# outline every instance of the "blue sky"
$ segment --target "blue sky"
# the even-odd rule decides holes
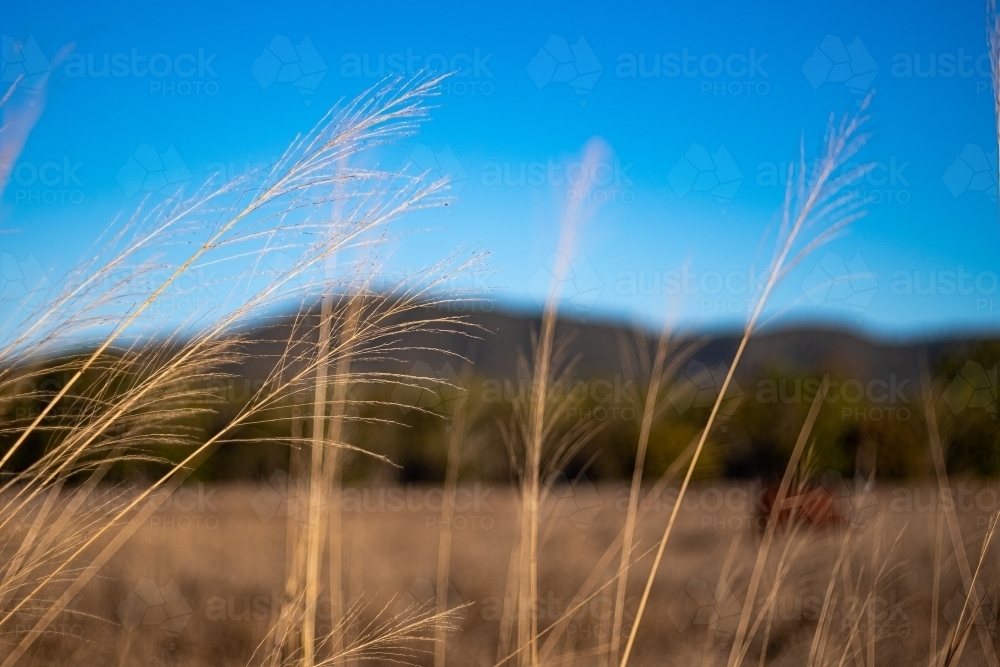
[[[864,185],[871,212],[845,235],[804,262],[781,286],[771,310],[789,321],[832,322],[893,336],[1000,328],[1000,233],[996,197],[996,139],[981,2],[954,2],[738,3],[510,3],[425,9],[414,4],[242,3],[239,10],[211,3],[178,2],[145,8],[110,1],[99,6],[10,4],[2,17],[5,81],[25,67],[27,87],[45,80],[45,106],[10,174],[0,207],[1,243],[7,283],[36,267],[56,275],[70,266],[114,216],[132,209],[153,184],[135,164],[160,159],[166,181],[195,184],[220,167],[233,175],[275,159],[285,145],[339,100],[359,93],[395,68],[454,69],[429,125],[399,149],[403,157],[454,179],[457,203],[404,223],[428,231],[406,237],[392,258],[399,267],[426,266],[456,247],[480,246],[491,251],[495,272],[483,283],[502,304],[535,308],[556,243],[568,177],[577,173],[582,147],[595,136],[610,148],[592,197],[602,205],[580,231],[565,307],[572,314],[656,322],[677,290],[684,292],[682,319],[693,326],[732,326],[743,322],[760,239],[781,208],[783,174],[801,143],[814,155],[829,116],[850,111],[874,88],[872,140],[859,158],[877,165]]]

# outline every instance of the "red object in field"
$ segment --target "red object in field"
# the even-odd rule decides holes
[[[777,503],[779,487],[773,484],[767,488],[762,495],[758,508],[760,515],[758,524],[762,529],[771,521],[777,521],[778,526],[785,526],[791,522],[808,526],[826,527],[839,525],[844,519],[841,507],[833,493],[823,486],[813,485],[804,487],[790,488],[781,503]]]

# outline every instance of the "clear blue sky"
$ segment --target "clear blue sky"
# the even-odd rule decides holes
[[[984,8],[978,0],[951,2],[717,3],[499,3],[422,9],[417,3],[242,3],[229,5],[183,1],[142,6],[131,3],[7,3],[1,20],[5,79],[25,68],[25,85],[46,84],[46,105],[13,169],[0,206],[0,237],[8,282],[33,261],[55,273],[71,265],[114,215],[132,209],[152,182],[135,163],[160,159],[166,180],[195,184],[221,164],[234,173],[273,160],[296,133],[307,129],[337,100],[357,94],[395,67],[456,70],[428,126],[403,148],[414,161],[456,178],[457,205],[407,223],[433,230],[407,238],[392,260],[402,266],[425,266],[455,247],[478,245],[491,251],[496,272],[487,280],[500,302],[533,308],[556,240],[567,175],[588,139],[600,136],[612,150],[595,196],[607,201],[581,231],[568,307],[573,313],[655,322],[678,284],[687,287],[682,316],[691,324],[725,327],[742,321],[759,240],[782,203],[781,175],[803,139],[814,153],[829,115],[852,110],[866,90],[875,89],[873,139],[861,157],[878,165],[864,186],[871,199],[870,216],[794,271],[777,295],[774,310],[793,320],[837,322],[889,335],[1000,328],[1000,240],[996,196],[996,135],[985,45]],[[832,291],[807,292],[833,280]],[[689,276],[676,281],[688,261]]]

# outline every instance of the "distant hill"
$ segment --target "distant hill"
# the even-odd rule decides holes
[[[983,476],[1000,475],[1000,431],[996,417],[996,377],[1000,338],[950,336],[914,342],[880,341],[847,329],[792,327],[754,335],[739,366],[699,474],[752,477],[780,472],[822,378],[828,375],[833,385],[814,432],[819,466],[850,474],[860,467],[899,477],[926,475],[930,471],[920,383],[920,357],[924,353],[933,379],[950,471]],[[466,354],[473,360],[471,394],[479,404],[469,440],[478,443],[476,452],[464,458],[463,476],[493,481],[510,480],[510,457],[499,424],[512,424],[520,359],[532,360],[532,337],[542,326],[538,315],[491,309],[464,314],[467,335],[418,333],[405,339],[407,348],[391,362],[356,362],[353,368],[420,375],[416,399],[423,410],[406,409],[413,392],[395,382],[353,385],[349,399],[354,416],[345,438],[398,464],[397,469],[363,456],[354,456],[346,477],[416,482],[442,479],[447,453],[448,412],[421,401],[460,379]],[[559,320],[556,338],[565,342],[565,360],[576,362],[567,382],[580,390],[556,430],[589,421],[599,431],[567,466],[570,474],[585,470],[592,479],[628,478],[634,461],[638,424],[647,378],[635,361],[638,344],[652,357],[658,332],[638,331],[616,322]],[[691,356],[683,360],[658,403],[662,409],[651,436],[647,470],[651,476],[662,472],[704,424],[739,342],[738,333],[689,334],[675,345],[697,344]],[[269,373],[292,335],[292,317],[279,314],[243,332],[246,355],[241,364],[224,369],[233,376],[211,390],[225,392],[218,413],[191,426],[215,434]],[[288,448],[273,441],[290,436],[288,421],[274,420],[239,433],[240,442],[224,444],[195,474],[204,480],[261,478],[288,467]],[[299,319],[303,332],[315,332],[316,311]],[[407,317],[420,318],[455,314],[416,309]],[[306,395],[297,400],[300,414],[307,414],[312,404]],[[46,445],[40,440],[29,449],[40,452]],[[623,363],[623,348],[632,361]]]
[[[851,330],[813,327],[791,327],[754,334],[736,374],[737,379],[749,380],[776,369],[801,377],[832,370],[862,381],[893,376],[914,381],[919,378],[918,355],[924,350],[932,366],[943,358],[969,352],[982,343],[1000,338],[946,336],[914,342],[885,342]],[[429,337],[422,341],[463,355],[472,349],[477,375],[501,379],[513,379],[519,355],[531,355],[532,333],[541,330],[540,316],[500,310],[467,314],[466,319],[478,328],[475,334],[482,339],[470,347],[465,338]],[[659,332],[637,330],[622,324],[606,321],[578,321],[559,319],[556,337],[567,341],[567,357],[575,359],[575,375],[579,377],[602,377],[622,371],[619,343],[622,336],[634,341],[638,333],[647,337],[651,350]],[[692,359],[710,366],[731,363],[740,339],[740,333],[698,335],[687,332],[687,340],[698,339],[704,342]]]

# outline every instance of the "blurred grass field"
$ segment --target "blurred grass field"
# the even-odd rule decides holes
[[[246,665],[276,619],[283,599],[286,522],[296,520],[295,495],[267,481],[257,485],[192,486],[179,491],[141,528],[99,579],[92,581],[46,636],[35,659],[82,665]],[[658,665],[669,654],[671,664],[712,664],[725,657],[743,600],[740,596],[760,540],[759,485],[697,484],[689,492],[648,612],[649,631],[640,635],[634,658],[639,665]],[[345,488],[343,511],[347,603],[361,603],[365,620],[380,610],[433,602],[442,491],[439,486]],[[927,660],[934,575],[936,489],[922,485],[883,488],[844,518],[856,522],[860,537],[852,576],[862,576],[877,540],[884,544],[901,531],[899,547],[891,557],[898,569],[878,590],[871,626],[879,665],[921,665]],[[456,506],[449,605],[463,605],[460,631],[448,635],[447,656],[451,664],[492,666],[497,651],[503,597],[516,527],[517,498],[509,487],[461,487]],[[624,521],[628,487],[594,486],[583,480],[565,486],[547,512],[542,544],[551,555],[540,560],[537,612],[542,628],[559,621]],[[799,665],[805,660],[845,524],[778,539],[795,542],[800,553],[774,610],[768,664]],[[560,664],[591,663],[594,649],[606,641],[613,600],[605,589],[574,612],[559,645]],[[967,482],[955,486],[957,514],[970,551],[975,551],[995,507],[1000,487]],[[961,579],[953,564],[945,561],[941,573],[938,618],[942,633],[955,623],[963,595]],[[641,553],[658,539],[669,508],[668,496],[639,523],[636,540]],[[626,606],[633,610],[650,562],[647,558],[636,562]],[[982,621],[996,648],[996,587],[992,587]],[[856,620],[842,599],[832,630],[846,636]],[[964,664],[988,664],[970,651]],[[330,612],[319,605],[320,628]],[[418,664],[434,664],[430,655],[417,659]]]

